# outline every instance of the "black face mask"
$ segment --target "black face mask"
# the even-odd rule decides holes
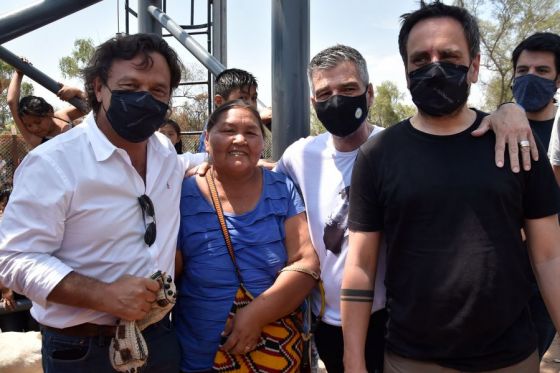
[[[113,90],[110,105],[106,112],[106,116],[115,132],[121,137],[128,141],[136,143],[147,140],[154,132],[162,126],[168,109],[168,105],[156,99],[148,92],[143,91],[137,92],[118,90]]]
[[[327,101],[315,101],[315,110],[318,118],[329,132],[334,135],[340,137],[344,137],[349,135],[356,131],[364,121],[368,113],[367,100],[367,89],[361,96],[347,96],[337,95],[331,96]]]
[[[444,62],[435,62],[422,67],[408,74],[410,83],[410,91],[413,101],[419,110],[429,115],[438,117],[451,114],[465,104],[468,98],[470,89],[467,79],[467,74],[470,67]]]

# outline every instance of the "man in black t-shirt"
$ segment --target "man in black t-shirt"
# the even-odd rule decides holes
[[[381,233],[387,241],[386,289],[389,318],[386,337],[385,373],[480,372],[538,372],[538,360],[535,332],[527,308],[531,291],[520,230],[525,229],[536,276],[555,324],[560,322],[560,231],[556,214],[560,206],[560,196],[552,172],[541,145],[539,161],[534,162],[530,172],[515,173],[493,166],[494,137],[491,133],[475,139],[469,134],[486,114],[467,108],[470,85],[477,81],[480,64],[479,35],[476,20],[464,9],[435,2],[404,16],[399,38],[399,48],[405,64],[409,89],[418,112],[415,116],[387,129],[361,147],[352,174],[349,221],[349,249],[341,291],[342,320],[345,346],[344,361],[347,372],[364,372],[363,352]],[[522,147],[528,139],[520,139]]]
[[[516,102],[525,109],[530,124],[533,130],[538,136],[543,145],[548,149],[553,123],[557,108],[555,104],[554,96],[560,85],[560,36],[556,34],[547,32],[538,32],[522,41],[514,50],[512,54],[512,62],[514,70],[514,76],[512,91]]]
[[[554,120],[557,108],[555,104],[554,96],[560,85],[560,36],[549,32],[538,32],[522,41],[514,50],[512,54],[512,63],[514,70],[514,77],[512,91],[516,102],[525,109],[531,127],[546,149],[548,149]],[[539,357],[543,356],[553,341],[556,331],[538,289],[537,284],[533,281],[533,294],[529,302],[530,312],[537,334]]]

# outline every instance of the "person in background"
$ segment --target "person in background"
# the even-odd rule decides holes
[[[255,77],[247,71],[235,68],[223,70],[216,78],[214,86],[215,91],[214,102],[215,109],[228,101],[242,99],[251,104],[254,109],[257,109],[258,90],[258,83]],[[261,114],[261,119],[266,126],[270,126],[272,115],[270,108],[266,108]],[[198,152],[205,152],[205,131],[207,127],[206,123],[202,134],[200,135]]]
[[[16,310],[19,301],[20,303],[28,299],[21,294],[15,293],[10,289],[5,287],[4,288],[0,282],[0,310],[4,311],[4,313],[0,315],[0,332],[17,332],[38,331],[39,327],[36,321],[32,318],[28,309],[22,310],[23,309]]]
[[[553,124],[557,109],[555,95],[560,85],[560,36],[556,34],[547,32],[540,32],[532,35],[521,42],[512,53],[512,62],[514,70],[514,76],[512,91],[516,102],[524,108],[531,127],[546,149],[548,149],[550,141]]]
[[[64,132],[73,127],[73,122],[88,113],[83,113],[78,109],[72,106],[60,110],[54,111],[53,107],[41,97],[33,96],[27,96],[20,98],[21,85],[24,73],[16,68],[8,88],[7,99],[8,105],[16,126],[26,142],[33,148]],[[74,97],[85,98],[85,94],[80,89],[73,87],[62,85],[57,95],[61,99],[67,101]]]
[[[514,70],[514,76],[512,91],[516,102],[524,108],[531,128],[546,149],[548,149],[557,108],[555,104],[554,96],[560,84],[560,36],[556,34],[547,32],[539,32],[530,36],[517,45],[512,54],[512,63]],[[536,329],[539,355],[541,359],[550,346],[556,333],[553,323],[547,311],[535,278],[531,275],[533,292],[529,305],[532,319]],[[527,268],[531,272],[529,257],[527,255]]]
[[[168,137],[178,154],[183,154],[183,144],[181,138],[181,131],[180,127],[177,122],[171,119],[165,119],[163,126],[158,130],[163,134]]]
[[[476,19],[465,9],[436,1],[429,4],[422,2],[418,10],[404,15],[398,41],[412,98],[418,110],[415,115],[385,130],[359,149],[352,175],[349,218],[349,250],[343,276],[341,305],[344,340],[344,363],[347,372],[365,372],[364,343],[372,301],[376,296],[373,286],[382,235],[387,245],[386,274],[388,316],[384,373],[487,372],[537,373],[539,368],[535,330],[527,307],[531,294],[530,281],[525,264],[526,256],[520,229],[525,229],[535,274],[550,313],[556,325],[560,325],[560,231],[557,215],[560,204],[560,194],[542,147],[538,143],[539,159],[533,163],[530,172],[515,173],[494,166],[491,155],[495,148],[495,139],[491,132],[476,138],[470,135],[486,114],[469,108],[467,102],[471,86],[478,78],[480,63],[480,37]],[[519,140],[520,151],[528,155],[531,142],[525,137]]]
[[[558,184],[560,187],[560,110],[557,109],[556,114],[553,125],[552,133],[548,151],[548,155],[553,168],[554,173]]]
[[[215,180],[218,197],[224,211],[225,223],[230,233],[234,253],[244,284],[255,298],[248,305],[237,312],[232,323],[225,324],[239,284],[211,199],[209,188],[205,178],[198,175],[186,179],[183,183],[180,208],[181,214],[177,256],[178,290],[179,295],[174,317],[182,350],[181,371],[186,372],[211,371],[214,357],[219,348],[234,354],[245,354],[253,350],[259,342],[263,326],[292,312],[299,306],[317,281],[312,275],[319,272],[318,259],[310,242],[304,205],[295,186],[286,176],[257,166],[264,146],[263,124],[259,115],[252,105],[241,100],[235,100],[218,107],[209,118],[204,142],[212,162],[207,174]],[[286,353],[298,353],[291,350]]]

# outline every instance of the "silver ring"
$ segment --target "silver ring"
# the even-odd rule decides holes
[[[530,142],[527,140],[522,140],[519,142],[519,146],[523,148],[526,147],[530,147]]]

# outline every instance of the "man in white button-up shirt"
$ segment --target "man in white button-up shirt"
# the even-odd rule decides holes
[[[17,170],[13,192],[0,229],[0,282],[33,300],[32,314],[43,327],[43,365],[46,372],[80,372],[86,366],[100,372],[113,371],[109,361],[108,346],[117,319],[138,320],[144,317],[154,302],[160,284],[148,277],[158,270],[173,274],[178,224],[181,183],[188,160],[179,158],[167,138],[155,131],[163,122],[173,90],[180,82],[181,66],[176,54],[162,38],[152,35],[139,34],[109,40],[98,48],[85,74],[86,88],[92,111],[81,125],[30,152]],[[143,332],[150,352],[146,370],[150,372],[178,372],[179,352],[174,332],[166,318]]]

